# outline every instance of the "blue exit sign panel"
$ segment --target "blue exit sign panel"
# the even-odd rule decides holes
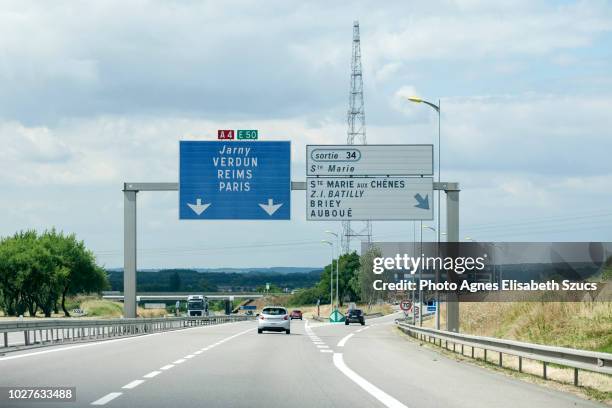
[[[179,219],[240,220],[290,220],[291,181],[290,176],[290,141],[244,141],[239,143],[222,141],[180,141],[179,186]]]

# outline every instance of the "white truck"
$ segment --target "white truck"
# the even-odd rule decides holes
[[[208,302],[206,298],[202,295],[189,295],[187,301],[187,317],[202,316],[208,316]]]

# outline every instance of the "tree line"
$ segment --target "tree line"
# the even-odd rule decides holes
[[[379,276],[372,272],[373,258],[382,256],[380,249],[373,247],[360,256],[355,252],[344,254],[325,267],[318,283],[311,287],[297,292],[290,300],[290,305],[316,304],[318,299],[322,304],[330,304],[330,283],[333,287],[334,299],[336,295],[336,267],[338,271],[338,296],[340,307],[349,302],[362,302],[368,304],[373,304],[380,300],[386,300],[388,293],[374,290],[372,282],[376,279],[390,280],[391,276],[388,271]]]
[[[269,272],[247,272],[243,273],[237,272],[201,272],[191,269],[163,269],[156,272],[137,271],[137,286],[139,292],[212,292],[229,290],[236,291],[254,291],[268,283],[281,290],[285,288],[291,289],[309,287],[317,283],[321,275],[321,270],[314,270],[310,272],[281,273]],[[123,291],[123,271],[108,271],[109,280],[112,291]]]
[[[66,307],[66,298],[80,293],[98,292],[109,287],[106,271],[96,264],[95,257],[91,251],[86,248],[84,242],[78,240],[74,234],[66,235],[53,229],[39,234],[35,230],[22,231],[11,236],[0,239],[0,306],[7,316],[23,315],[27,311],[30,316],[35,316],[40,308],[45,317],[50,317],[53,312],[58,313],[60,306],[65,316],[71,316]]]

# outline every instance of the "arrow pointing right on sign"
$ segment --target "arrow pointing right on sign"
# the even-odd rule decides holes
[[[209,203],[202,204],[202,200],[199,198],[196,199],[196,204],[187,203],[187,204],[198,216],[202,214],[211,204]]]
[[[424,198],[419,194],[421,193],[417,193],[414,197],[417,201],[419,203],[414,206],[415,207],[427,210],[430,208],[429,205],[428,195],[424,196],[426,197]]]
[[[270,216],[272,216],[283,204],[284,203],[277,204],[273,204],[273,199],[269,198],[267,204],[257,204]]]

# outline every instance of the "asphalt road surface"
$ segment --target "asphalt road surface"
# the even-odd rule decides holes
[[[76,386],[77,402],[0,402],[1,407],[88,407],[98,405],[113,407],[368,407],[470,407],[530,407],[590,407],[603,406],[575,396],[521,381],[472,365],[454,361],[405,339],[394,329],[391,316],[368,320],[366,326],[293,321],[291,334],[277,333],[257,334],[255,321],[194,328],[158,334],[67,346],[56,346],[11,354],[0,358],[0,386]]]

